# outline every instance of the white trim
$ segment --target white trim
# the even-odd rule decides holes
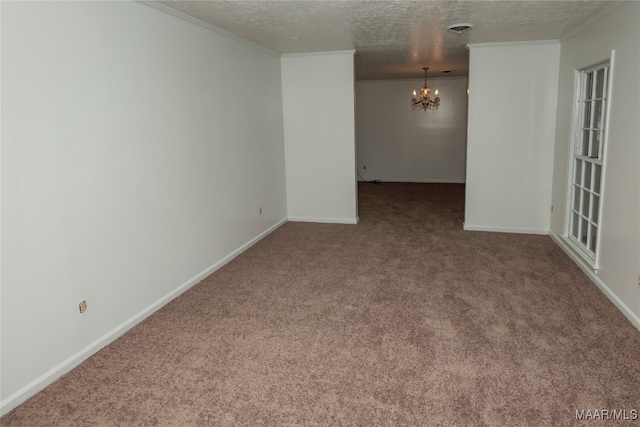
[[[285,53],[281,54],[282,58],[292,57],[311,56],[322,56],[345,55],[354,55],[356,51],[354,50],[343,50],[339,51],[322,51],[312,52],[290,53]]]
[[[610,143],[609,139],[610,129],[611,105],[614,98],[613,93],[614,82],[615,54],[615,49],[612,48],[609,59],[605,62],[608,62],[607,89],[605,125],[604,137],[602,143],[605,146],[601,147],[602,154],[602,158],[600,190],[600,203],[598,215],[597,242],[595,261],[596,268],[598,268],[601,257],[602,237],[603,213],[606,209],[607,192],[612,190],[605,191],[607,182],[607,166],[608,152]]]
[[[121,336],[172,300],[226,264],[259,241],[287,222],[287,219],[283,219],[201,272],[197,274],[173,290],[90,344],[0,402],[0,415],[3,416],[59,378],[80,364],[95,353]]]
[[[513,46],[515,47],[525,45],[555,45],[560,44],[560,40],[554,39],[552,40],[540,40],[526,41],[504,42],[482,43],[478,43],[466,44],[467,48],[481,48],[486,47],[490,48],[495,47],[506,47]]]
[[[584,262],[588,264],[593,271],[598,269],[596,262],[596,258],[592,257],[590,253],[589,253],[578,243],[577,239],[569,234],[565,235],[567,236],[562,236],[565,243],[575,251],[575,253],[582,257]],[[599,233],[600,228],[599,226],[598,231]],[[598,246],[600,246],[599,241],[598,242]]]
[[[373,80],[357,80],[356,83],[358,84],[379,83],[377,84],[386,83],[392,83],[400,81],[417,81],[424,82],[424,77],[416,77],[414,78],[391,79],[387,79],[381,80],[383,79]],[[454,80],[462,80],[460,79],[468,80],[468,75],[462,76],[452,76],[448,77],[442,76],[429,76],[429,81],[433,80],[446,79],[447,81]]]
[[[176,10],[152,0],[135,0],[135,2],[153,8],[157,10],[173,16],[184,21],[186,21],[211,31],[248,45],[278,56],[281,53],[254,42],[228,31],[224,30],[213,25]]]
[[[565,244],[569,246],[595,271],[599,268],[602,228],[602,220],[606,197],[605,187],[606,183],[606,167],[609,142],[609,125],[611,110],[615,49],[613,49],[608,58],[593,62],[588,65],[574,70],[574,91],[573,100],[572,131],[570,135],[567,171],[567,184],[565,198],[565,210],[562,237]],[[582,130],[581,124],[582,116],[584,73],[592,71],[603,66],[607,67],[606,94],[604,128],[604,137],[601,143],[602,156],[599,162],[592,162],[601,166],[601,175],[597,224],[596,237],[597,246],[593,257],[571,234],[571,215],[573,207],[573,196],[575,172],[576,149]]]
[[[575,142],[577,135],[577,124],[579,120],[580,108],[580,103],[579,99],[581,81],[580,77],[580,69],[574,69],[573,75],[573,83],[574,91],[572,101],[572,108],[571,131],[569,135],[567,164],[566,167],[567,172],[566,181],[567,184],[565,192],[565,207],[563,227],[563,235],[565,236],[569,235],[569,228],[572,205],[573,178],[575,158]]]
[[[359,220],[359,217],[353,218],[331,218],[309,217],[289,217],[287,221],[294,222],[303,222],[324,223],[328,223],[349,224],[358,224]]]
[[[466,231],[475,231],[490,232],[509,233],[526,234],[545,235],[550,234],[548,229],[519,228],[513,227],[491,226],[480,226],[463,224],[463,229]]]
[[[597,275],[597,270],[592,270],[579,255],[575,253],[562,237],[551,231],[549,235],[560,248],[573,260],[589,279],[591,279],[594,283],[625,316],[633,325],[636,329],[640,330],[640,318],[602,281]]]

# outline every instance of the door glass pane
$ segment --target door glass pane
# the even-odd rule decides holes
[[[601,176],[601,165],[594,164],[593,167],[594,182],[593,189],[594,192],[600,194]]]
[[[584,179],[582,184],[584,188],[589,189],[591,189],[591,179],[592,163],[588,162],[585,162],[584,167],[585,170],[584,175]]]
[[[588,247],[591,251],[595,252],[596,247],[597,227],[591,223],[590,227],[589,238],[589,243]]]
[[[589,145],[590,133],[591,131],[587,130],[583,130],[582,133],[582,139],[579,145],[580,149],[578,153],[579,155],[588,156]]]
[[[579,187],[574,185],[573,192],[573,203],[572,208],[577,210],[578,208],[579,210],[580,202],[580,189]]]
[[[583,129],[584,128],[591,128],[591,110],[592,106],[591,105],[591,101],[588,101],[584,103],[583,119],[582,124]]]
[[[580,226],[580,242],[586,245],[587,241],[588,223],[584,218],[580,218],[581,225]]]
[[[592,88],[593,72],[586,73],[585,91],[584,98],[585,99],[590,99],[592,98],[591,93],[592,95]]]
[[[591,139],[590,150],[588,154],[589,157],[594,158],[599,158],[599,155],[600,143],[602,135],[602,131],[598,130],[589,131],[591,132]]]
[[[591,219],[596,225],[598,222],[599,206],[599,202],[600,198],[596,195],[592,195],[592,208]]]
[[[600,129],[604,129],[604,123],[606,119],[606,115],[607,101],[602,99],[601,104],[600,115],[598,121],[599,119],[599,124],[598,128]]]
[[[595,98],[603,98],[604,74],[604,69],[600,69],[595,71],[596,75],[595,76],[596,83],[595,87],[596,89],[595,94]]]
[[[576,158],[575,163],[575,168],[574,183],[580,184],[581,183],[582,169],[582,165],[583,161]]]
[[[585,190],[582,190],[581,203],[580,213],[583,215],[588,215],[589,209],[589,192]]]
[[[602,129],[603,107],[604,101],[600,100],[597,100],[593,102],[594,113],[592,125],[593,128]]]
[[[571,235],[577,239],[578,237],[578,232],[579,218],[578,214],[574,211],[572,214],[571,223]]]

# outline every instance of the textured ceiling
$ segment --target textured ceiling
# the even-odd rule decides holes
[[[448,76],[468,75],[468,52],[464,46],[469,43],[484,43],[560,39],[616,1],[552,1],[489,1],[477,0],[455,1],[430,0],[426,1],[271,1],[155,1],[163,5],[281,53],[297,53],[356,49],[356,80],[418,78],[424,75],[422,67],[430,67],[429,77],[443,76],[441,70],[453,70]],[[447,26],[456,23],[472,23],[474,29],[460,36],[446,31]]]

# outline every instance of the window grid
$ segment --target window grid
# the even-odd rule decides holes
[[[598,220],[600,211],[601,195],[601,185],[603,161],[603,148],[607,102],[609,63],[596,66],[580,72],[579,77],[579,88],[577,126],[576,138],[574,142],[574,152],[568,233],[569,239],[583,251],[591,260],[595,261],[598,236]]]

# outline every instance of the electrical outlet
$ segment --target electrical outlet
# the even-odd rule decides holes
[[[363,165],[363,169],[366,170],[366,165]]]
[[[84,314],[86,312],[87,308],[87,304],[86,300],[82,300],[79,304],[79,310],[81,314]]]
[[[259,210],[259,214],[262,215],[262,207],[260,207]]]
[[[552,206],[551,204],[551,210],[550,208],[551,212],[553,212],[554,208],[553,204]]]

